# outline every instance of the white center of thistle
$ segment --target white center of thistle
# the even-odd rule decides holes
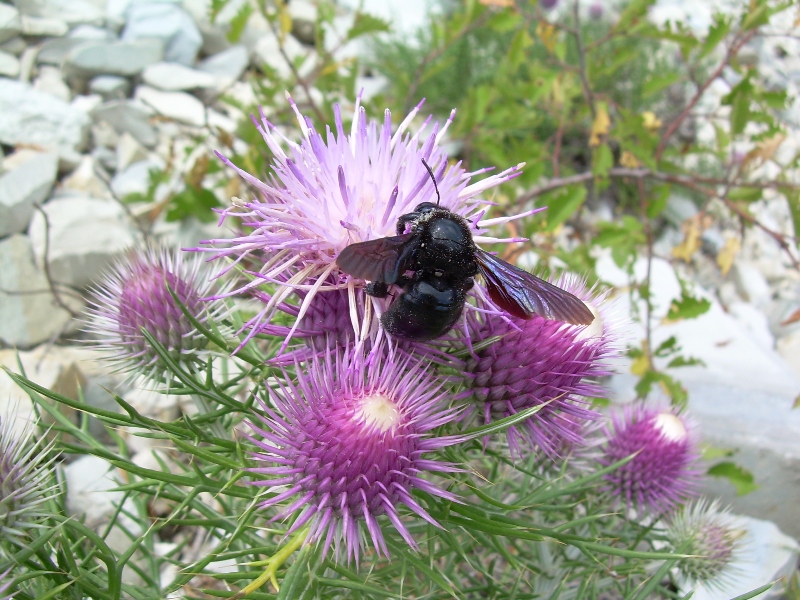
[[[670,441],[683,441],[687,436],[687,431],[685,426],[679,418],[670,413],[659,413],[656,417],[654,423],[655,427],[659,430],[666,439]]]
[[[602,317],[599,311],[594,305],[585,302],[586,307],[590,310],[594,317],[592,323],[582,329],[576,337],[576,340],[581,340],[598,339],[602,337],[604,330],[604,325]]]
[[[390,430],[400,422],[401,416],[395,404],[389,397],[382,394],[373,394],[362,398],[360,407],[357,413],[363,420],[366,424],[374,427],[383,432]]]

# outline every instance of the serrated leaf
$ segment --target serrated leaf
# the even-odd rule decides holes
[[[731,131],[733,135],[741,134],[749,121],[751,116],[750,105],[751,99],[749,93],[738,93],[733,101],[730,116]]]
[[[743,187],[730,190],[727,196],[729,200],[739,201],[748,203],[755,202],[762,199],[763,195],[763,190],[759,188]]]
[[[602,144],[593,151],[592,169],[592,173],[597,177],[603,178],[607,177],[608,172],[614,165],[614,161],[613,154],[610,148],[607,144]]]
[[[226,36],[229,42],[233,43],[237,43],[240,39],[246,25],[254,9],[250,3],[245,3],[231,20],[230,23],[230,28]]]
[[[353,24],[347,34],[348,41],[366,34],[391,31],[389,22],[364,12],[357,12]]]
[[[166,218],[167,222],[174,222],[190,216],[194,216],[199,220],[206,223],[214,221],[217,218],[212,209],[222,206],[214,193],[207,189],[187,186],[185,190],[177,194],[171,199],[167,209]]]
[[[708,311],[711,305],[710,301],[706,299],[691,296],[684,290],[679,300],[673,300],[671,304],[665,320],[668,321],[674,321],[697,318]]]
[[[708,469],[707,473],[712,476],[726,478],[731,484],[735,486],[737,495],[743,496],[761,487],[755,483],[753,474],[742,466],[730,461],[725,461],[715,465]]]
[[[678,346],[677,339],[675,336],[671,336],[659,344],[659,345],[653,353],[656,357],[663,358],[672,354],[680,350],[680,346]]]
[[[667,368],[676,368],[688,366],[705,366],[705,362],[700,359],[691,357],[678,356],[674,358],[667,364]]]
[[[563,223],[577,211],[584,201],[587,195],[586,187],[581,185],[567,187],[564,193],[560,194],[549,203],[547,211],[547,231],[553,231],[557,227]]]
[[[703,44],[699,57],[702,58],[706,56],[715,49],[728,33],[730,30],[730,21],[721,15],[717,15],[715,24],[710,28],[705,41]]]
[[[664,75],[659,75],[655,74],[646,81],[642,86],[642,93],[643,97],[648,98],[656,94],[665,88],[680,80],[680,75],[677,73],[668,73]]]

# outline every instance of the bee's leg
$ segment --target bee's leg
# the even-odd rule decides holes
[[[464,291],[467,291],[471,289],[474,285],[474,279],[470,277],[466,279],[463,281]]]
[[[385,298],[388,294],[388,287],[386,283],[378,281],[367,283],[365,289],[365,293],[368,295],[379,298]]]

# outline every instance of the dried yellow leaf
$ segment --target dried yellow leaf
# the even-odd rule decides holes
[[[772,159],[786,137],[784,133],[776,133],[773,137],[763,140],[757,144],[756,148],[747,153],[742,162],[742,170],[747,169],[751,163],[762,164],[767,161]]]
[[[536,34],[540,39],[547,50],[551,53],[553,52],[557,41],[557,30],[554,25],[546,21],[539,21],[536,28]]]
[[[672,253],[675,258],[686,262],[690,262],[694,254],[700,249],[702,233],[707,226],[707,224],[701,215],[699,214],[685,221],[682,227],[684,234],[684,239],[682,243],[672,249]]]
[[[601,142],[601,138],[609,133],[611,123],[606,104],[604,103],[598,103],[595,117],[592,125],[589,143],[590,147],[595,147],[599,146]]]
[[[732,267],[736,255],[740,249],[741,245],[740,240],[736,237],[731,237],[726,240],[724,247],[717,253],[716,261],[722,274],[726,276]]]
[[[630,152],[626,150],[622,152],[620,159],[620,164],[624,167],[633,169],[641,167],[641,162]]]
[[[653,112],[649,111],[645,111],[642,115],[643,125],[646,129],[652,132],[656,131],[662,126],[662,122]]]
[[[288,7],[288,3],[279,3],[278,12],[279,34],[279,38],[281,45],[284,42],[286,35],[290,33],[292,29],[292,18]]]
[[[642,352],[642,354],[634,359],[631,364],[630,370],[632,374],[640,377],[646,374],[651,367],[650,361],[648,356],[646,352]]]

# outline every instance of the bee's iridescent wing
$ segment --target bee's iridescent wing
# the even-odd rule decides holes
[[[490,296],[498,306],[512,315],[524,319],[530,319],[535,313],[546,318],[559,320],[578,325],[588,325],[595,319],[592,313],[580,299],[566,291],[504,261],[478,248],[476,258]]]
[[[375,239],[349,245],[337,257],[336,262],[344,272],[361,279],[374,282],[381,282],[391,286],[406,271],[412,257],[420,244],[415,233],[408,233],[402,235]]]

